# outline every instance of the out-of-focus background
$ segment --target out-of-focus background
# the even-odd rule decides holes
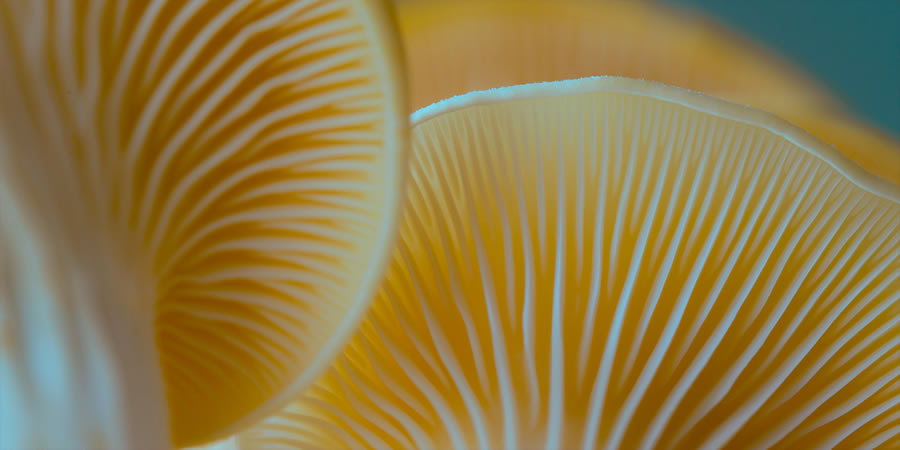
[[[837,97],[855,111],[860,117],[900,138],[900,0],[663,0],[660,2],[706,14],[756,42],[775,51],[816,78]]]

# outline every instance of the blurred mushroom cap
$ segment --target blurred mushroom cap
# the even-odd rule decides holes
[[[394,232],[406,162],[408,119],[399,41],[383,0],[268,1],[124,1],[0,2],[0,140],[9,172],[21,175],[15,188],[31,196],[27,203],[43,211],[54,211],[53,228],[78,245],[75,259],[54,262],[87,264],[96,244],[122,274],[116,282],[134,288],[133,295],[97,297],[93,307],[152,331],[159,357],[146,361],[161,369],[175,446],[199,444],[227,435],[277,409],[327,367],[356,326],[376,289]],[[62,433],[61,416],[48,417],[47,433]],[[119,376],[108,366],[96,370],[113,379]],[[22,339],[35,340],[35,330],[22,329]],[[50,242],[39,244],[53,254]],[[22,383],[44,383],[40,377]]]

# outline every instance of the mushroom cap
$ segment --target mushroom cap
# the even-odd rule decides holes
[[[602,1],[542,0],[419,0],[397,2],[397,14],[408,62],[410,101],[414,110],[440,100],[477,90],[530,83],[572,79],[589,76],[610,75],[652,80],[698,91],[772,111],[774,101],[783,106],[803,105],[816,109],[834,109],[838,105],[816,82],[773,54],[702,16],[651,2],[611,0]]]
[[[598,75],[612,75],[652,80],[697,91],[775,113],[835,147],[871,173],[900,185],[900,141],[861,123],[848,114],[814,81],[780,58],[703,17],[653,2],[634,1],[460,0],[452,2],[429,0],[397,1],[398,20],[407,54],[411,102],[413,109],[471,91],[537,82],[561,80]]]
[[[7,149],[11,171],[23,174],[19,189],[39,198],[44,208],[59,210],[69,237],[79,241],[98,234],[127,274],[126,284],[140,287],[130,298],[105,298],[99,307],[119,311],[152,327],[170,410],[173,443],[178,446],[198,444],[224,436],[282,406],[296,392],[327,367],[357,325],[379,281],[398,217],[408,138],[408,111],[399,41],[383,0],[129,1],[90,2],[1,2],[0,16],[0,145]]]
[[[414,113],[409,183],[399,237],[384,282],[358,333],[331,369],[285,409],[237,435],[241,448],[616,448],[624,444],[647,448],[864,448],[899,445],[900,400],[900,187],[870,174],[827,145],[770,114],[673,87],[645,81],[600,77],[495,89],[452,98]]]

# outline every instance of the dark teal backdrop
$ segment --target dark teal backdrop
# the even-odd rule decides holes
[[[665,0],[665,2],[700,11],[734,28],[748,37],[776,51],[810,73],[867,121],[900,137],[900,0]]]

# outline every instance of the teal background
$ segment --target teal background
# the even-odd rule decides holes
[[[778,53],[815,78],[866,121],[900,137],[900,0],[666,0],[663,2],[703,13],[734,29],[745,36]]]

